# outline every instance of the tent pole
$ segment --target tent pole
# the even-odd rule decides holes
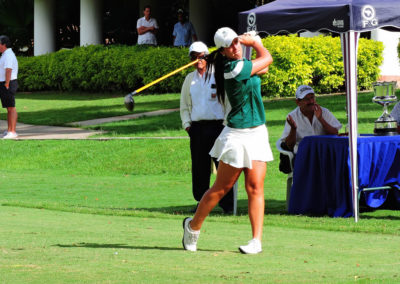
[[[349,131],[349,154],[351,173],[352,197],[354,221],[358,223],[359,217],[358,183],[357,141],[358,133],[357,106],[357,52],[359,36],[359,32],[350,31],[345,33],[341,33],[341,41],[346,83],[347,108]]]

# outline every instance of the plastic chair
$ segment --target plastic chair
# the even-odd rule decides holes
[[[286,150],[285,150],[281,147],[282,141],[283,143],[282,139],[278,139],[278,140],[276,143],[276,147],[279,152],[283,154],[288,156],[290,161],[290,165],[291,171],[287,176],[286,196],[286,209],[288,209],[289,208],[290,192],[293,181],[293,165],[294,153],[290,151]]]

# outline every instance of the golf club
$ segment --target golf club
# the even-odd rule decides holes
[[[135,103],[133,97],[135,95],[145,89],[179,72],[195,64],[200,60],[198,59],[197,59],[185,65],[161,77],[155,80],[136,90],[130,93],[125,96],[124,101],[125,106],[129,111],[133,111]]]

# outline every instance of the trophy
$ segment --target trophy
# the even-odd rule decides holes
[[[375,96],[373,97],[372,101],[378,104],[383,106],[383,113],[375,122],[374,134],[383,136],[386,135],[397,135],[397,121],[389,114],[388,109],[388,105],[397,102],[397,97],[395,96],[396,80],[391,82],[379,82],[373,83],[374,91]]]

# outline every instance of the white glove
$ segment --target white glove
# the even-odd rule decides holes
[[[260,43],[262,43],[260,36],[259,36],[257,31],[252,30],[252,31],[247,32],[244,34],[247,34],[253,37],[255,37],[255,40]]]

